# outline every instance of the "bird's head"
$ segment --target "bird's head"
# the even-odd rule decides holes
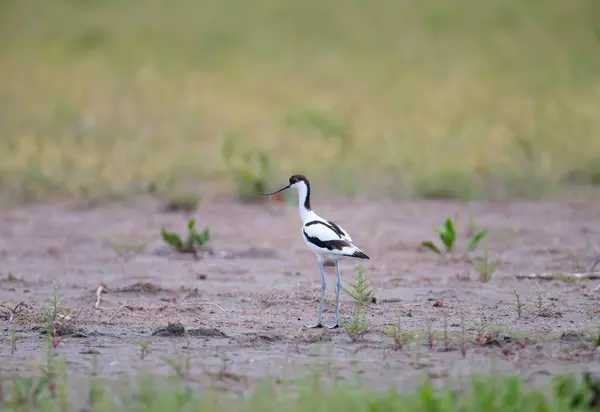
[[[298,174],[296,175],[292,175],[289,179],[289,184],[274,192],[270,193],[266,193],[263,195],[272,195],[283,191],[290,188],[298,190],[309,187],[309,182],[307,178],[303,175]]]

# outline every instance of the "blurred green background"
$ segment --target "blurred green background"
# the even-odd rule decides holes
[[[185,181],[213,181],[225,190],[256,190],[285,183],[290,173],[302,173],[342,193],[460,198],[538,196],[566,183],[600,184],[600,2],[594,0],[216,0],[0,0],[0,194],[11,201],[37,201],[62,196],[126,193],[149,184],[161,191]],[[245,159],[242,152],[255,151],[259,156]]]

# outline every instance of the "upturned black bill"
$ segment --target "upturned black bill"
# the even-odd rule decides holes
[[[272,195],[280,192],[289,188],[290,188],[290,185],[287,185],[282,188],[274,192],[270,193],[265,193],[262,195]]]

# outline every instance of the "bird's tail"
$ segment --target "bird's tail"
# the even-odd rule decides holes
[[[365,259],[370,259],[370,257],[364,253],[359,249],[357,249],[351,256],[356,258]]]

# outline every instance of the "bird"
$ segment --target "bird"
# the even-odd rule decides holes
[[[307,328],[319,328],[324,327],[332,329],[339,327],[339,315],[341,299],[340,293],[341,289],[341,277],[339,269],[339,261],[350,259],[371,259],[361,249],[354,244],[350,235],[339,225],[329,220],[324,219],[312,210],[310,201],[311,189],[309,180],[303,174],[294,174],[289,179],[289,184],[271,193],[262,193],[267,196],[276,194],[288,189],[295,189],[298,195],[298,204],[300,217],[302,224],[301,232],[304,241],[309,250],[314,253],[319,263],[321,278],[321,298],[316,323],[303,325]],[[324,324],[322,316],[326,286],[324,263],[335,263],[337,279],[336,306],[335,322],[331,324]]]

